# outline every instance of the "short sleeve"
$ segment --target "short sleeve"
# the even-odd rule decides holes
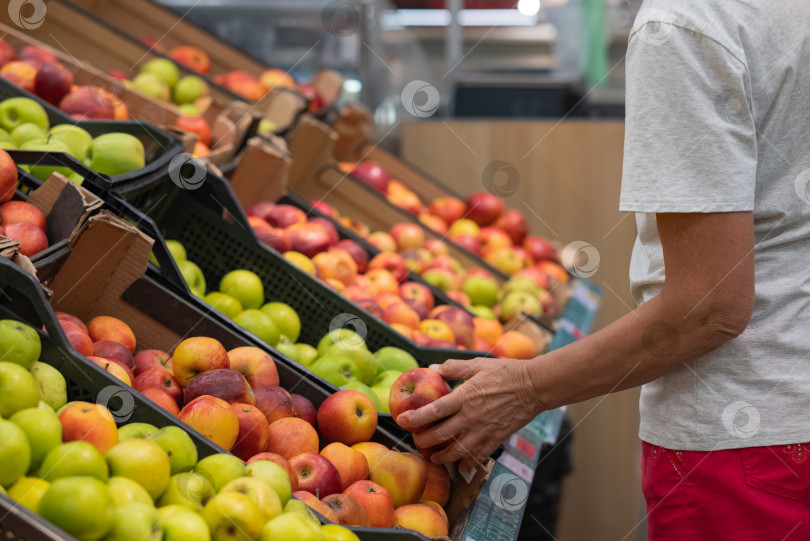
[[[620,210],[636,212],[724,212],[753,210],[757,167],[756,133],[746,67],[744,61],[714,39],[670,23],[648,21],[637,24],[629,42],[627,58],[626,123],[624,158]]]

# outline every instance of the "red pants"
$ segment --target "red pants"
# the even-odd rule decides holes
[[[674,451],[642,442],[642,487],[647,507],[648,541],[787,541],[810,540],[810,443],[706,452]]]

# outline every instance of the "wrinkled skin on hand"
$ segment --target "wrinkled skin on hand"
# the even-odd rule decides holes
[[[446,379],[467,380],[451,393],[421,408],[403,413],[396,420],[403,427],[416,433],[413,438],[417,446],[424,449],[444,444],[446,448],[432,455],[431,461],[438,464],[461,460],[460,471],[469,471],[484,460],[515,432],[545,409],[536,390],[532,386],[528,368],[530,360],[478,358],[469,360],[448,360],[444,364],[431,366]],[[420,431],[420,428],[438,421],[435,425]]]

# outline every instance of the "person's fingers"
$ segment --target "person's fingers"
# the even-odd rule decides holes
[[[421,448],[426,449],[447,442],[463,431],[468,430],[473,427],[467,426],[468,422],[461,414],[457,414],[448,418],[444,421],[438,424],[424,430],[414,435],[414,443]]]
[[[474,451],[460,462],[459,467],[460,471],[466,472],[484,463],[500,445],[497,441],[497,438],[494,439],[487,437],[479,443]]]
[[[451,415],[459,411],[463,402],[463,391],[457,390],[416,410],[410,410],[399,415],[395,421],[402,427],[408,429],[415,429],[433,423]]]
[[[472,451],[485,436],[473,431],[468,431],[461,436],[453,439],[453,443],[443,450],[432,455],[430,460],[436,464],[443,464],[457,461],[470,455]]]
[[[450,359],[438,366],[437,370],[441,376],[447,379],[454,380],[469,379],[481,369],[481,364],[482,358],[473,358],[475,359],[463,360]]]

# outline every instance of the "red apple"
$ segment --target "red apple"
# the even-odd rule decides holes
[[[318,200],[312,200],[311,203],[312,207],[316,209],[327,216],[331,218],[337,218],[338,216],[337,212],[334,207],[322,201]]]
[[[270,436],[267,447],[268,452],[278,454],[290,461],[293,457],[306,453],[318,453],[319,447],[319,440],[318,435],[313,426],[301,419],[294,417],[285,417],[270,424]]]
[[[93,356],[86,357],[93,363],[100,367],[128,385],[132,386],[132,381],[134,380],[134,376],[129,369],[113,361],[99,357]]]
[[[495,222],[493,225],[507,232],[514,244],[519,245],[523,242],[528,232],[528,225],[525,216],[519,211],[512,209],[507,209]]]
[[[101,92],[98,87],[80,86],[75,88],[62,99],[59,103],[59,109],[77,120],[110,120],[115,119],[116,115],[115,111],[116,107],[115,98],[111,98],[108,94]]]
[[[330,245],[331,241],[329,234],[322,225],[313,223],[301,223],[289,227],[287,230],[291,250],[297,252],[301,253],[310,258],[323,251],[327,250]]]
[[[49,246],[47,237],[44,231],[35,225],[25,222],[18,222],[10,224],[4,226],[5,232],[5,236],[19,242],[20,244],[19,251],[23,256],[31,257],[44,250]]]
[[[306,97],[309,101],[308,111],[311,113],[319,112],[326,105],[321,94],[314,86],[306,83],[298,84],[297,90]]]
[[[382,252],[396,252],[397,248],[396,241],[387,233],[381,231],[377,231],[368,235],[367,240],[375,247]]]
[[[322,515],[330,521],[337,524],[339,522],[339,518],[330,507],[325,504],[313,494],[303,491],[297,491],[292,494],[292,496],[306,504],[309,507]],[[297,476],[295,481],[297,485]]]
[[[160,407],[175,416],[179,416],[180,410],[178,404],[169,394],[158,388],[154,387],[149,387],[140,391],[145,397],[154,402]]]
[[[354,483],[344,490],[344,494],[351,496],[364,508],[368,516],[371,527],[377,527],[388,528],[392,527],[394,514],[394,506],[390,495],[386,489],[379,485],[369,480],[361,480]]]
[[[389,324],[399,324],[412,329],[418,329],[421,319],[418,313],[405,302],[394,302],[387,305],[383,308],[383,320]]]
[[[550,241],[543,237],[529,235],[524,240],[522,245],[531,259],[535,262],[543,260],[552,260],[556,259],[556,253],[554,247]]]
[[[259,348],[250,346],[246,346],[233,349],[227,352],[230,362],[230,368],[236,370],[243,375],[253,389],[254,388],[277,386],[279,382],[278,372],[273,358],[268,354]]]
[[[245,209],[245,214],[248,216],[254,216],[266,220],[269,213],[276,205],[275,203],[267,201],[262,201],[253,204],[249,206]]]
[[[79,353],[88,357],[93,355],[93,345],[92,341],[87,334],[81,332],[78,328],[71,324],[65,323],[62,326],[68,340],[72,347]]]
[[[71,314],[65,312],[57,311],[56,310],[55,314],[60,324],[64,321],[68,322],[76,326],[83,332],[89,336],[89,332],[86,325],[82,321],[81,319]]]
[[[442,219],[448,226],[460,219],[464,216],[466,206],[464,202],[457,198],[453,197],[436,198],[429,206],[429,213]]]
[[[329,246],[332,247],[337,245],[340,239],[336,228],[333,223],[326,219],[318,217],[314,217],[309,219],[309,223],[321,225],[324,228],[328,235],[330,240]]]
[[[380,269],[386,270],[392,273],[397,282],[403,282],[407,277],[408,269],[402,256],[399,254],[391,252],[384,252],[379,254],[378,254],[371,259],[368,266],[369,270]]]
[[[0,70],[0,76],[14,84],[30,92],[34,91],[34,82],[36,74],[36,68],[27,62],[17,61],[13,61],[4,65]]]
[[[342,494],[332,494],[322,499],[322,502],[332,509],[338,519],[339,524],[346,526],[355,526],[366,527],[370,526],[369,518],[365,510],[361,504],[350,495]]]
[[[19,56],[20,60],[29,63],[37,69],[41,68],[45,64],[51,64],[61,66],[60,62],[53,52],[41,47],[28,45],[23,48]]]
[[[289,205],[281,204],[283,205],[275,205],[267,211],[263,217],[269,224],[275,227],[280,227],[285,228],[297,224],[306,222],[306,214],[299,208]]]
[[[256,406],[265,416],[269,424],[271,424],[280,419],[295,416],[294,404],[290,395],[287,391],[278,386],[268,386],[254,389],[254,393]]]
[[[389,233],[396,243],[398,251],[402,251],[408,248],[422,248],[425,239],[424,230],[419,225],[412,223],[399,223],[391,227]]]
[[[217,369],[229,368],[230,364],[227,352],[220,342],[212,338],[204,337],[194,337],[183,340],[175,349],[172,356],[172,368],[173,374],[181,386],[186,386],[189,381],[200,372]]]
[[[474,330],[474,322],[470,313],[463,309],[451,307],[436,315],[436,319],[445,322],[453,333],[456,343],[465,347],[471,347],[473,342]],[[470,299],[467,299],[468,304]]]
[[[425,488],[419,500],[429,500],[438,503],[439,507],[447,504],[451,493],[451,482],[447,471],[444,465],[434,464],[426,460],[427,470],[427,479]]]
[[[426,461],[419,455],[412,453],[404,453],[392,450],[378,455],[372,460],[370,471],[370,480],[386,489],[390,496],[395,508],[417,502],[424,490],[427,479],[427,472]]]
[[[290,393],[290,397],[293,403],[294,412],[294,416],[303,419],[314,427],[316,427],[316,410],[312,402],[300,394]]]
[[[34,93],[41,98],[57,107],[60,102],[70,91],[74,82],[73,74],[65,68],[54,64],[45,64],[38,69],[34,82]]]
[[[204,75],[210,72],[211,62],[209,56],[201,49],[197,47],[189,45],[185,45],[176,47],[169,52],[169,57],[176,62],[192,70]],[[159,50],[157,52],[165,52]],[[159,42],[157,45],[160,46]]]
[[[346,239],[337,243],[336,248],[345,250],[352,258],[357,266],[358,272],[363,273],[366,271],[368,263],[368,254],[362,246],[353,240]]]
[[[416,282],[405,282],[400,287],[399,292],[404,301],[413,307],[417,306],[425,311],[424,317],[420,315],[421,320],[426,318],[429,312],[433,309],[435,302],[434,296],[429,288],[423,284]]]
[[[467,199],[465,212],[467,218],[472,220],[480,226],[485,226],[490,224],[500,217],[504,211],[505,205],[502,199],[487,191],[480,190],[472,193]]]
[[[180,130],[191,133],[197,136],[198,140],[207,146],[211,146],[212,138],[211,127],[206,119],[199,115],[180,115],[175,121],[173,127]]]
[[[133,386],[136,390],[141,391],[147,388],[157,388],[167,393],[176,402],[180,404],[182,399],[183,391],[175,379],[169,372],[162,368],[155,368],[139,373],[135,378],[133,382]]]
[[[510,247],[512,244],[512,239],[504,230],[490,226],[480,228],[477,239],[479,241],[482,253],[486,253],[498,249]]]
[[[476,255],[480,256],[482,252],[480,243],[477,237],[469,235],[451,235],[449,238],[450,241]]]
[[[134,360],[132,355],[126,347],[117,342],[109,340],[101,340],[93,343],[93,355],[105,358],[121,365],[131,370],[134,368]]]
[[[449,229],[447,224],[440,218],[431,214],[423,214],[418,217],[419,221],[429,228],[438,233],[442,235],[446,235]],[[434,239],[428,239],[431,240],[436,240]]]
[[[12,47],[7,41],[0,39],[0,67],[4,66],[4,65],[17,59],[16,53]]]
[[[321,450],[320,454],[327,459],[333,464],[340,474],[342,485],[342,490],[346,489],[353,483],[364,479],[368,479],[369,471],[369,466],[366,457],[358,451],[342,443],[336,442],[328,445]]]
[[[167,371],[171,374],[172,360],[171,356],[167,353],[160,350],[151,349],[141,351],[134,356],[134,372],[138,374],[154,368],[159,368]]]
[[[26,222],[36,226],[45,231],[46,229],[46,222],[44,214],[35,206],[29,203],[21,201],[8,201],[0,206],[0,225],[6,226],[12,223]]]
[[[231,449],[231,453],[243,460],[248,460],[253,456],[264,451],[267,445],[269,438],[269,425],[263,413],[257,407],[247,404],[235,403],[231,405],[237,415],[239,422],[239,434],[236,442]]]
[[[377,412],[371,400],[361,392],[353,390],[342,390],[328,397],[319,407],[317,415],[317,422],[322,438],[329,442],[339,442],[350,445],[371,439],[377,427]]]
[[[437,239],[426,239],[424,244],[424,248],[428,250],[434,257],[443,256],[447,256],[449,251],[448,245],[441,240]]]
[[[178,414],[178,418],[224,449],[229,450],[234,446],[239,434],[239,420],[237,414],[229,404],[223,400],[213,396],[203,395],[188,403]]]
[[[350,174],[365,184],[383,194],[387,193],[390,178],[386,170],[380,165],[374,162],[364,162],[357,165],[351,170]]]
[[[404,373],[393,383],[389,396],[389,406],[392,417],[396,421],[400,414],[426,405],[450,393],[451,389],[445,380],[435,371],[428,368],[417,368]]]
[[[320,498],[341,492],[341,483],[339,471],[324,457],[315,453],[303,453],[291,458],[290,464],[296,473],[300,490],[308,492]]]
[[[269,229],[260,231],[256,231],[256,235],[260,242],[261,242],[272,249],[282,254],[290,250],[290,244],[287,232],[283,229],[269,227]]]
[[[254,394],[246,379],[236,370],[228,368],[209,370],[201,373],[193,377],[187,384],[184,390],[184,401],[186,405],[200,396],[207,395],[219,398],[229,403],[242,403],[256,405]]]

